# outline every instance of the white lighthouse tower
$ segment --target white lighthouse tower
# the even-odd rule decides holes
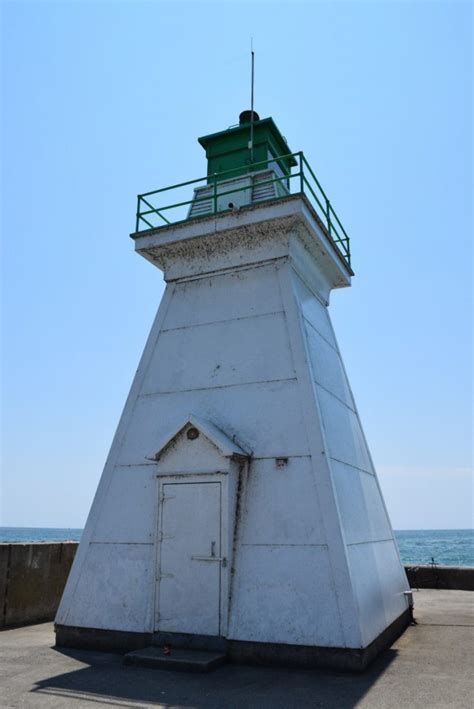
[[[56,618],[57,645],[131,650],[170,642],[175,647],[218,648],[232,660],[361,668],[403,631],[409,620],[408,584],[328,313],[330,290],[351,285],[349,239],[303,153],[292,153],[273,120],[245,111],[236,127],[198,139],[207,154],[208,174],[204,181],[186,181],[176,199],[171,188],[139,196],[134,249],[163,272],[167,286],[128,397]],[[252,117],[253,151],[250,163],[249,134]]]

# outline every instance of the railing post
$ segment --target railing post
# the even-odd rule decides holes
[[[136,227],[135,231],[138,232],[139,230],[140,213],[141,201],[141,197],[139,194],[137,197],[137,203],[136,222]]]
[[[303,153],[301,150],[299,153],[300,174],[300,192],[304,194],[304,168],[303,157]]]
[[[329,199],[326,198],[326,216],[327,218],[328,232],[331,237],[331,217],[330,210],[331,212],[331,207]]]
[[[213,204],[214,214],[217,214],[217,181],[216,177],[217,173],[214,173],[213,192]]]

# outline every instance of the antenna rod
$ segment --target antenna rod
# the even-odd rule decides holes
[[[251,112],[250,135],[250,153],[251,165],[254,160],[254,147],[253,143],[254,123],[254,57],[253,42],[253,38],[251,38]]]

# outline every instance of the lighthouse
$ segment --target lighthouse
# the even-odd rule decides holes
[[[218,650],[233,661],[311,666],[324,665],[360,671],[404,630],[410,619],[408,583],[328,311],[331,290],[350,286],[352,273],[349,237],[304,153],[292,151],[273,119],[244,110],[236,126],[198,138],[207,158],[207,176],[139,195],[133,243],[136,251],[164,274],[166,288],[121,417],[56,618],[57,645],[134,651],[148,646]]]

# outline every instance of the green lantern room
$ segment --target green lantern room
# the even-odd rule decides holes
[[[285,139],[271,117],[261,120],[255,111],[251,122],[252,112],[247,110],[240,114],[238,125],[232,126],[226,130],[200,137],[198,141],[206,151],[207,165],[207,183],[214,187],[200,187],[195,190],[193,202],[188,213],[188,218],[195,218],[213,212],[213,199],[215,203],[215,211],[235,210],[247,205],[257,202],[285,196],[289,193],[291,170],[297,163]]]
[[[247,110],[241,113],[239,117],[239,124],[226,130],[211,134],[198,138],[199,143],[206,150],[208,181],[221,180],[268,168],[273,170],[279,177],[289,177],[291,170],[297,163],[285,139],[271,117],[260,120],[257,113],[253,112],[254,119],[252,127],[251,118],[252,112]]]

